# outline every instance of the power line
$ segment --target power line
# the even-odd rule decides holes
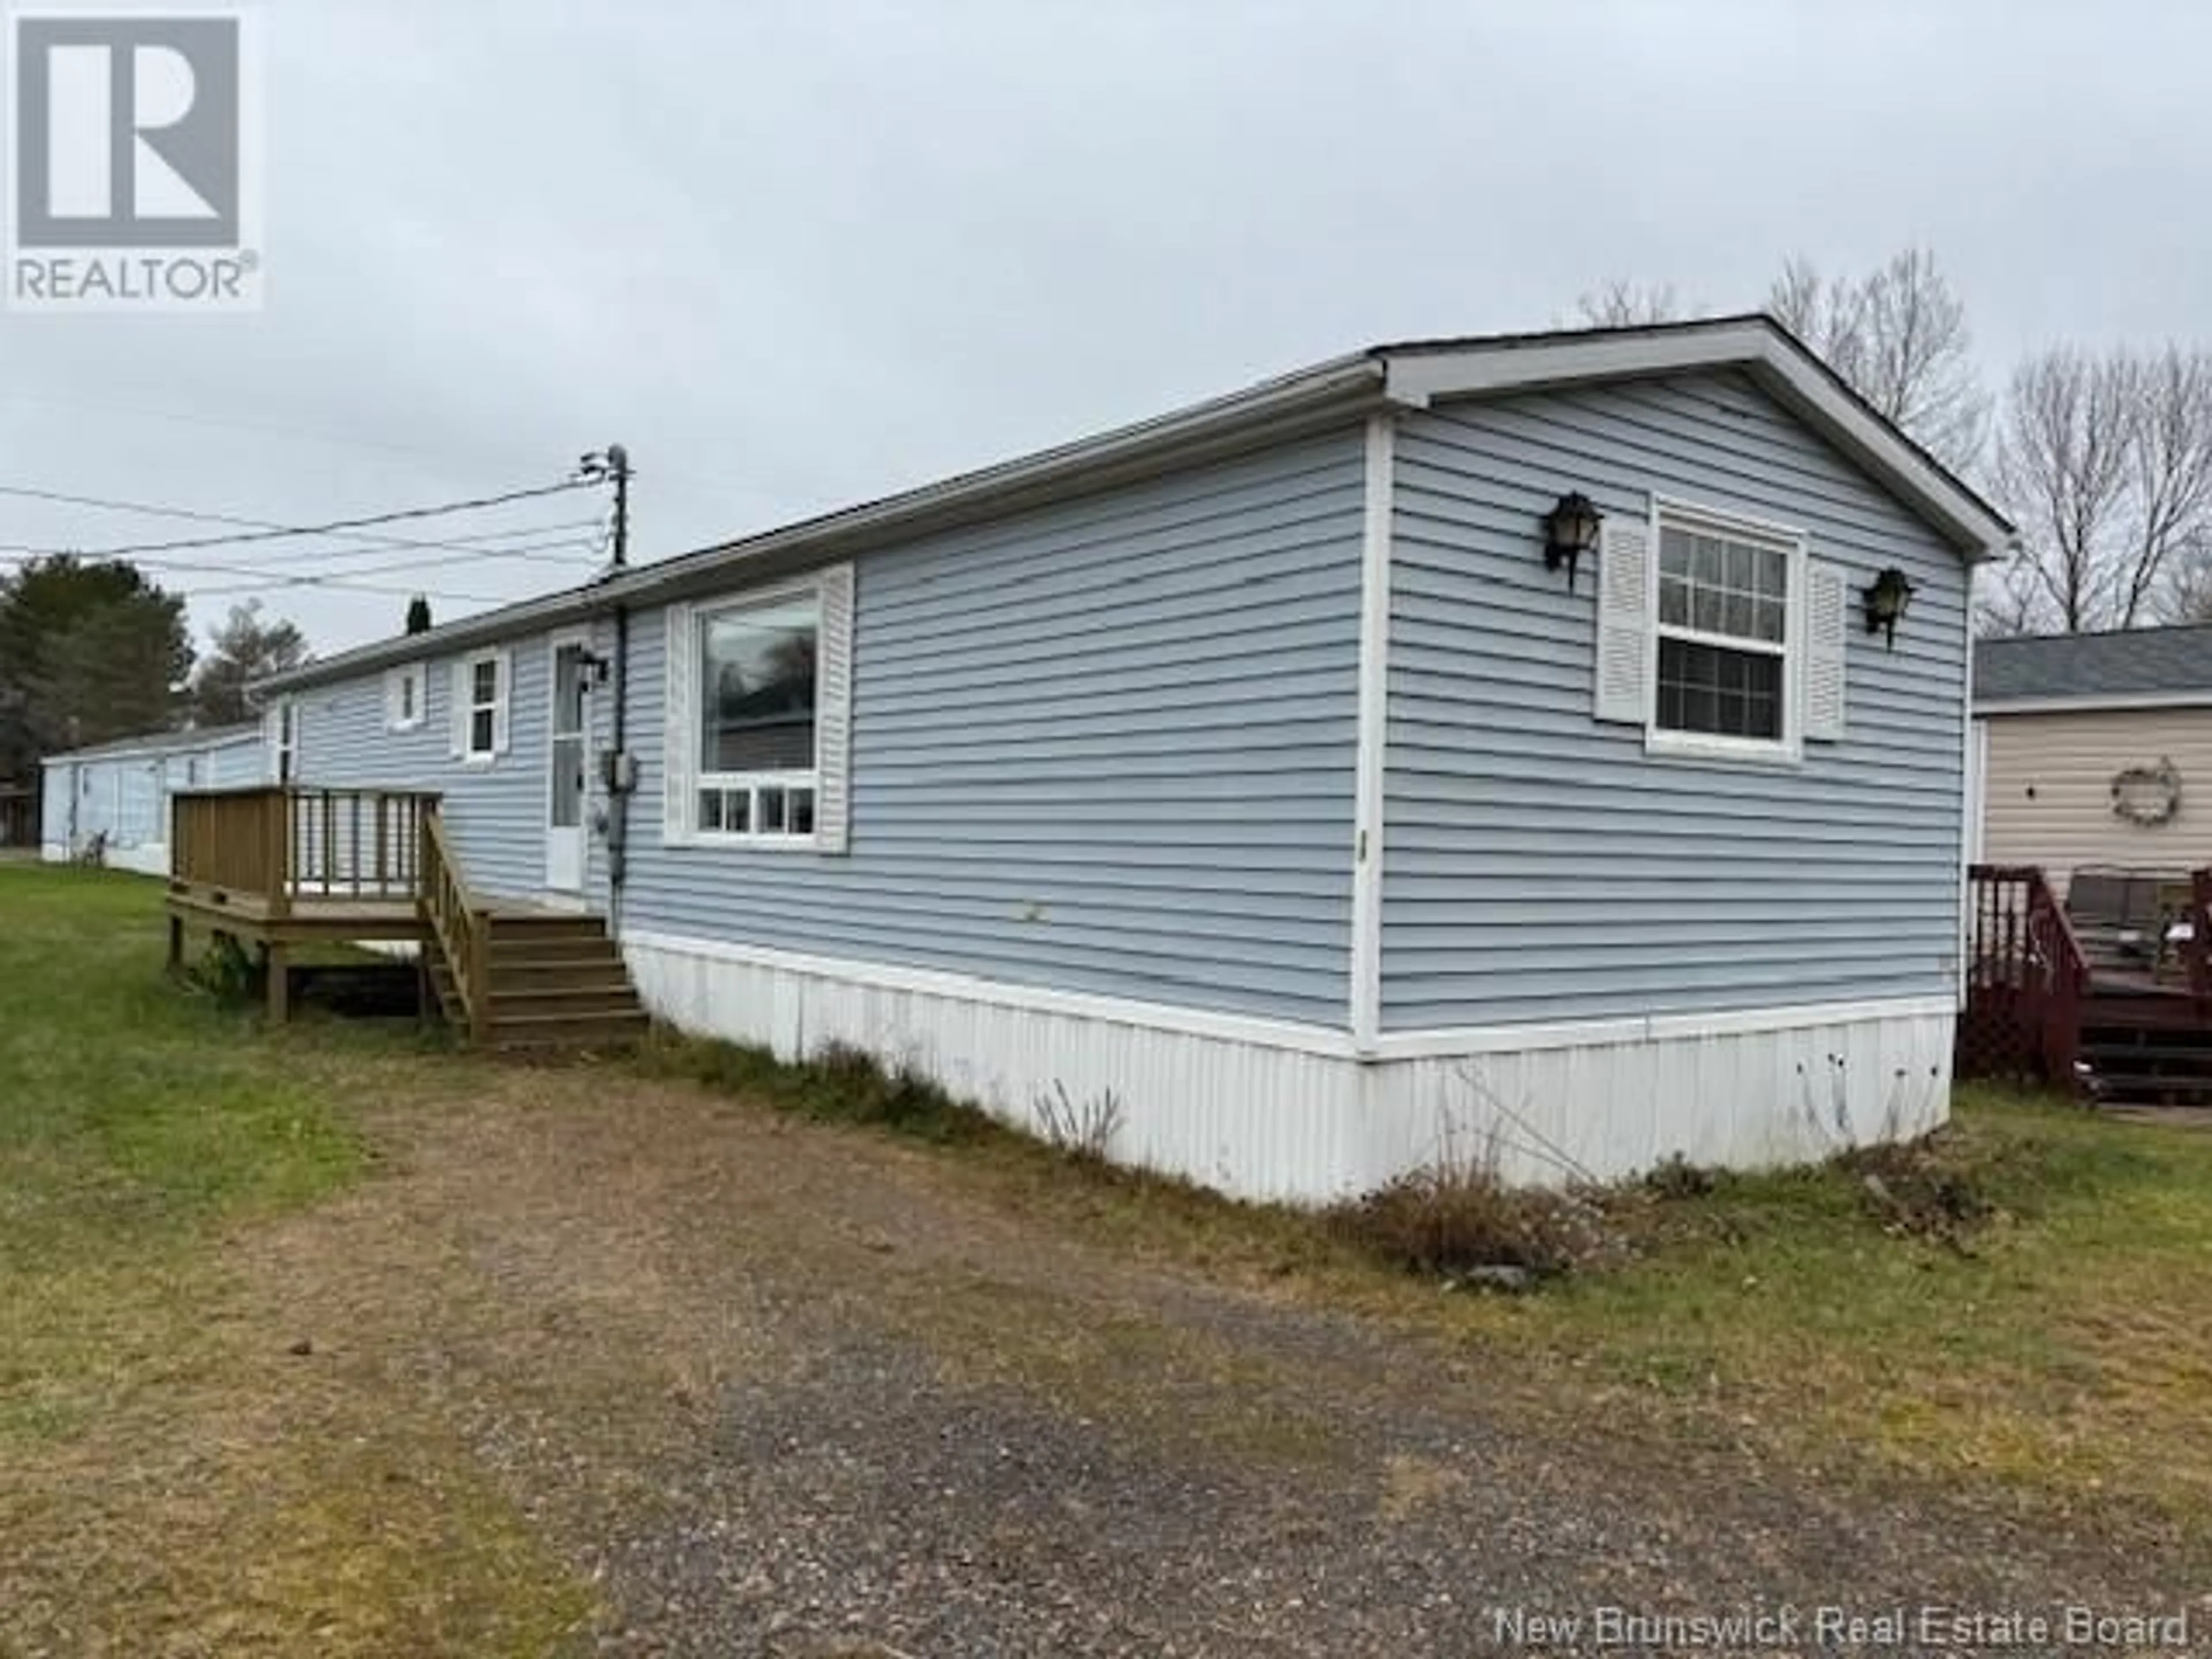
[[[458,603],[488,605],[513,604],[514,597],[469,593],[418,586],[352,581],[345,578],[334,578],[303,579],[294,584],[345,592],[412,598],[416,596]],[[201,587],[182,587],[177,590],[181,598],[201,599],[266,592],[270,584],[260,580]]]
[[[258,532],[276,532],[291,528],[277,521],[217,512],[105,497],[82,495],[20,485],[0,485],[0,496],[14,496],[52,503],[232,526]],[[441,540],[391,536],[349,535],[348,539],[363,543],[361,548],[332,550],[340,555],[390,548],[443,549],[517,535],[538,535],[604,524],[604,515],[595,519],[565,521],[556,525],[486,532]],[[1,550],[36,555],[59,550],[12,544]]]
[[[484,559],[543,560],[550,563],[592,557],[604,539],[605,520],[594,519],[521,526],[433,543],[414,539],[371,540],[362,546],[317,550],[313,556],[326,561],[353,560],[392,550],[431,549],[431,556],[368,567],[349,565],[328,570],[327,574],[363,574],[397,569],[431,568]],[[291,574],[282,565],[228,565],[192,556],[152,555],[136,561],[145,566],[187,573],[197,569],[253,574],[266,571],[273,579]],[[0,561],[24,562],[49,556],[46,548],[21,544],[0,544]],[[492,545],[495,542],[531,536],[550,538],[517,548]],[[582,550],[563,553],[553,551],[566,547]],[[586,531],[597,532],[589,538],[577,532]]]
[[[156,569],[173,569],[185,578],[198,575],[227,575],[255,578],[270,587],[339,584],[356,579],[426,568],[441,568],[464,562],[464,556],[441,556],[330,571],[297,571],[203,560],[187,562],[156,556],[139,562]],[[572,538],[517,549],[487,549],[477,550],[477,557],[571,562],[590,560],[594,556],[587,551],[553,552],[559,548],[584,549],[589,545],[580,538]]]
[[[550,484],[484,496],[309,526],[282,526],[229,535],[118,545],[88,550],[52,549],[42,550],[56,555],[69,554],[92,561],[325,535],[474,511],[596,487],[594,482],[577,477]],[[101,507],[141,511],[125,503],[61,496],[59,493],[18,486],[0,485],[0,495]]]

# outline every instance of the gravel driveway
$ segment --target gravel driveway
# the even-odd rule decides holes
[[[1995,1613],[2075,1601],[2112,1611],[2171,1609],[2209,1587],[2144,1537],[2096,1537],[1992,1499],[1887,1486],[1869,1473],[1783,1470],[1725,1441],[1664,1444],[1562,1401],[1533,1402],[1518,1378],[1402,1333],[1105,1255],[1068,1230],[994,1206],[941,1154],[787,1120],[702,1092],[592,1071],[494,1071],[475,1110],[390,1109],[378,1123],[386,1172],[336,1204],[234,1242],[273,1352],[309,1337],[317,1366],[450,1425],[565,1557],[596,1580],[604,1613],[575,1651],[627,1655],[1457,1655],[1511,1646],[1510,1615],[1768,1612],[1798,1621],[1723,1647],[1812,1645],[1820,1605],[1868,1614],[1933,1602]],[[1522,1643],[1565,1651],[1598,1645],[1590,1624],[1576,1638]],[[2212,1638],[2212,1604],[2196,1603],[2191,1634]]]

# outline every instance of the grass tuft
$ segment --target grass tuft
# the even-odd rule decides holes
[[[751,1096],[811,1121],[880,1127],[906,1137],[940,1145],[972,1145],[1009,1139],[1012,1133],[975,1105],[959,1102],[910,1061],[889,1067],[857,1046],[826,1043],[805,1062],[782,1062],[768,1048],[678,1034],[659,1029],[641,1053],[640,1062],[650,1074],[700,1083],[720,1091]]]

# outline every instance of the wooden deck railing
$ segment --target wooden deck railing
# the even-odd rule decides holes
[[[2045,1076],[2056,1085],[2069,1091],[2075,1086],[2075,1064],[2080,1054],[2083,1007],[2091,984],[2088,962],[2067,911],[2039,869],[2032,871],[2027,912],[2029,1010],[2038,1018]]]
[[[2090,965],[2066,910],[2039,867],[1976,865],[1969,872],[1968,990],[1960,1032],[1961,1073],[2034,1070],[2063,1090],[2075,1088],[2084,1007],[2089,991]]]
[[[455,985],[471,1042],[481,1039],[489,1014],[489,915],[471,896],[447,839],[441,814],[434,808],[421,815],[418,830],[422,907]]]
[[[320,788],[291,786],[208,792],[180,792],[172,799],[172,890],[259,902],[273,915],[285,915],[302,900],[415,901],[421,897],[422,823],[435,811],[439,797],[434,793],[392,788]]]
[[[2187,913],[2184,919],[2189,931],[2181,948],[2189,985],[2201,1019],[2212,1012],[2212,868],[2199,868],[2191,872]]]

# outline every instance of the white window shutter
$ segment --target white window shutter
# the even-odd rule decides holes
[[[263,722],[267,781],[273,783],[283,781],[281,769],[282,741],[282,706],[280,702],[272,702],[263,710]]]
[[[495,755],[507,753],[510,744],[511,715],[514,696],[513,653],[502,648],[495,656],[496,688],[493,713],[493,750]]]
[[[672,604],[665,611],[665,702],[661,757],[664,772],[664,842],[677,842],[687,838],[692,819],[694,762],[698,741],[696,644],[694,609],[689,604]]]
[[[823,571],[820,580],[820,629],[817,660],[817,781],[815,845],[822,852],[842,854],[848,850],[850,808],[850,718],[854,601],[854,570],[848,563]]]
[[[1845,667],[1849,620],[1850,582],[1844,571],[1837,566],[1808,560],[1806,568],[1805,652],[1802,686],[1802,730],[1808,741],[1838,742],[1844,738],[1846,724]]]
[[[1649,526],[1640,521],[1612,519],[1602,525],[1599,550],[1594,717],[1600,720],[1645,726],[1650,717],[1650,681],[1654,601]]]
[[[465,659],[457,659],[451,664],[449,712],[449,745],[453,757],[459,759],[466,757],[470,732],[470,707],[471,693],[469,665]]]

